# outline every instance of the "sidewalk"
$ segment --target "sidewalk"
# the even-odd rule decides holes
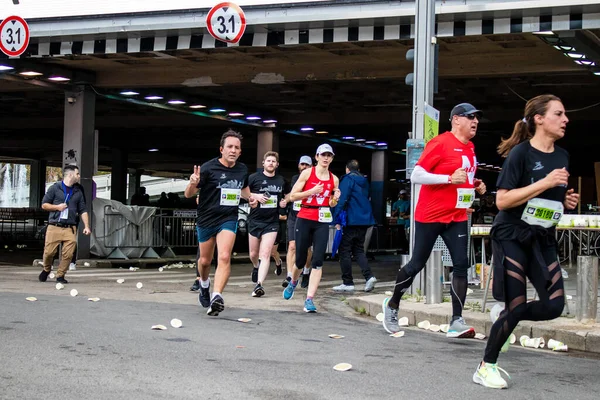
[[[520,322],[514,332],[517,339],[515,345],[519,345],[519,339],[523,334],[533,338],[543,337],[547,344],[550,338],[564,343],[572,350],[600,353],[600,323],[580,323],[575,320],[576,308],[576,271],[569,270],[569,278],[565,280],[565,289],[567,296],[569,314],[566,306],[561,317],[551,321],[543,321],[539,322],[527,321]],[[404,317],[408,318],[411,327],[422,321],[427,320],[432,324],[448,324],[452,314],[452,302],[444,302],[440,304],[425,304],[424,298],[419,301],[413,296],[400,302],[399,318]],[[480,312],[483,302],[484,290],[477,287],[469,286],[474,291],[467,296],[463,315],[468,324],[474,327],[477,333],[482,333],[488,336],[492,325],[489,310],[497,303],[489,293],[485,312]],[[346,301],[355,310],[374,316],[382,312],[382,303],[385,298],[390,296],[379,294],[350,297]],[[529,284],[528,299],[532,300],[535,292]],[[449,295],[447,286],[444,290],[444,296],[448,301]],[[600,316],[596,320],[600,322]]]

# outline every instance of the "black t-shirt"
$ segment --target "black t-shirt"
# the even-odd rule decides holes
[[[271,198],[264,204],[260,204],[255,208],[251,209],[249,218],[253,221],[268,223],[279,222],[279,203],[288,189],[284,178],[280,175],[276,175],[272,177],[266,176],[262,171],[249,175],[248,184],[251,193],[264,194]]]
[[[552,153],[544,153],[532,147],[529,141],[525,141],[514,147],[510,152],[503,165],[502,170],[497,181],[497,188],[509,190],[525,187],[544,178],[555,169],[569,168],[569,153],[556,145]],[[495,219],[494,225],[509,223],[510,224],[525,224],[521,220],[522,215],[527,203],[521,205],[510,209],[501,210]],[[547,190],[535,197],[539,198],[563,202],[566,194],[567,186],[559,186]]]
[[[295,202],[290,202],[288,206],[288,218],[296,218],[299,211],[300,210],[295,211],[293,206]],[[291,192],[292,189],[298,180],[300,176],[300,174],[295,174],[291,179],[291,181],[288,193]],[[301,202],[300,200],[298,204]]]
[[[231,196],[235,197],[236,191],[244,188],[248,186],[248,169],[245,164],[238,162],[232,167],[228,168],[221,163],[217,157],[201,165],[200,180],[197,186],[200,190],[200,194],[197,217],[197,223],[199,226],[210,227],[218,226],[228,221],[238,221],[238,206]]]

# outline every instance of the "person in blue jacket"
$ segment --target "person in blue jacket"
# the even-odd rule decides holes
[[[373,290],[377,281],[369,267],[364,247],[365,238],[368,228],[376,224],[369,198],[369,182],[359,171],[359,164],[357,160],[349,160],[346,165],[346,174],[341,177],[339,186],[341,195],[337,205],[333,211],[333,220],[338,221],[342,212],[346,212],[346,224],[343,228],[338,224],[336,229],[343,229],[342,239],[339,249],[339,256],[343,283],[332,289],[337,292],[349,292],[354,291],[354,285],[352,273],[352,255],[356,258],[366,282],[364,290],[368,292]]]

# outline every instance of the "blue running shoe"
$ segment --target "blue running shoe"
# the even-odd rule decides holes
[[[305,302],[304,307],[304,311],[308,313],[316,313],[317,311],[317,309],[312,299],[306,299]]]
[[[290,282],[284,290],[283,293],[283,298],[287,300],[291,299],[293,297],[295,288],[297,284],[295,285]]]

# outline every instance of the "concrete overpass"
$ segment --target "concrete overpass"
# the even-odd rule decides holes
[[[91,155],[95,145],[94,129],[98,131],[98,169],[113,170],[115,198],[121,199],[127,170],[180,177],[189,175],[190,166],[217,155],[218,135],[231,126],[245,134],[243,161],[253,168],[266,149],[275,148],[282,154],[282,171],[290,176],[300,155],[311,154],[320,142],[332,141],[336,149],[335,172],[342,173],[346,159],[358,158],[366,172],[379,183],[382,198],[395,192],[405,164],[403,150],[411,128],[412,88],[404,84],[404,78],[413,68],[404,55],[414,44],[414,1],[239,1],[247,16],[248,27],[238,46],[216,41],[208,34],[204,20],[213,1],[179,1],[175,6],[156,1],[84,3],[65,0],[60,8],[47,1],[44,5],[14,4],[3,0],[0,17],[15,13],[29,20],[32,38],[26,54],[17,59],[0,59],[0,65],[12,68],[0,74],[0,132],[2,160],[37,160],[44,165],[62,165],[69,142],[84,146]],[[574,175],[592,176],[595,157],[586,151],[600,144],[597,135],[587,134],[598,121],[597,102],[600,54],[600,1],[483,1],[437,1],[437,37],[439,45],[439,89],[433,105],[442,111],[441,130],[453,105],[468,100],[486,112],[475,142],[481,162],[494,165],[501,163],[494,150],[503,135],[509,134],[515,121],[521,118],[525,99],[550,91],[563,99],[572,121],[562,145],[573,154],[590,154],[572,158]],[[61,84],[49,79],[58,76],[69,79]],[[42,74],[34,77],[21,75],[28,70]],[[492,187],[496,174],[485,175]],[[582,54],[577,59],[564,54]]]

